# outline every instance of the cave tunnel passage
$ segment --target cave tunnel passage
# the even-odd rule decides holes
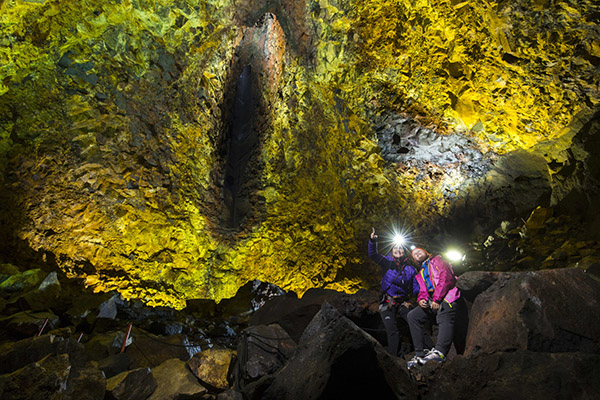
[[[245,203],[241,189],[246,175],[248,163],[258,143],[258,133],[254,126],[256,113],[258,109],[254,90],[253,73],[250,65],[246,65],[238,78],[229,127],[227,139],[229,143],[226,162],[224,186],[224,204],[227,211],[227,228],[237,228],[243,218],[250,210],[241,205]]]

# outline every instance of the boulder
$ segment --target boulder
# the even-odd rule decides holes
[[[188,342],[185,335],[172,335],[164,337],[153,335],[141,329],[133,328],[131,335],[134,344],[127,347],[126,352],[132,364],[132,368],[157,366],[170,359],[175,358],[185,361],[190,360],[190,355],[187,348]]]
[[[83,366],[85,362],[85,354],[83,346],[70,337],[64,338],[48,334],[38,337],[34,337],[25,339],[15,342],[6,342],[0,348],[0,374],[12,372],[34,362],[38,361],[49,355],[67,354],[71,364],[78,368]]]
[[[50,272],[40,284],[38,288],[29,291],[22,296],[23,300],[26,302],[30,309],[36,311],[45,310],[52,306],[59,296],[61,291],[61,285],[58,279],[56,272]]]
[[[380,318],[378,314],[378,294],[375,292],[362,290],[354,294],[347,294],[328,289],[309,289],[301,299],[291,295],[275,297],[255,312],[250,321],[250,325],[266,325],[277,323],[297,342],[305,329],[313,318],[319,311],[324,302],[328,302],[336,308],[344,315],[364,327],[378,327],[380,323]]]
[[[67,385],[67,381],[71,367],[68,354],[63,354],[59,355],[49,355],[38,361],[30,364],[9,374],[0,375],[0,398],[4,399],[19,400],[56,400],[64,398]]]
[[[0,326],[6,328],[9,333],[18,338],[23,338],[33,336],[37,334],[45,323],[46,318],[48,318],[45,328],[47,330],[58,325],[59,321],[59,317],[51,312],[20,312],[0,319]]]
[[[568,352],[577,351],[600,352],[600,321],[596,318],[581,318],[600,314],[600,283],[588,276],[583,270],[576,268],[505,274],[488,289],[476,298],[471,310],[470,323],[466,346],[465,356],[470,357],[483,353],[491,353],[502,351],[526,350],[544,352]]]
[[[119,374],[107,380],[106,385],[106,393],[108,399],[121,400],[145,400],[151,395],[152,395],[157,386],[157,383],[151,372],[150,368],[139,368]]]
[[[488,289],[491,286],[499,279],[502,273],[485,271],[471,271],[462,274],[458,277],[456,285],[460,290],[462,294],[468,301],[473,302],[476,296]]]
[[[96,368],[88,367],[76,371],[72,371],[69,377],[67,388],[67,394],[66,398],[74,400],[82,399],[89,400],[103,400],[105,395],[106,387],[106,378],[102,371]]]
[[[122,353],[118,352],[120,353],[113,354],[97,362],[97,368],[103,372],[106,378],[110,378],[128,370],[131,368],[131,361],[126,353]]]
[[[242,339],[238,346],[238,356],[239,373],[238,380],[245,382],[244,383],[253,381],[259,378],[273,373],[282,367],[285,363],[293,354],[296,348],[296,344],[290,336],[278,325],[274,324],[267,326],[262,325],[248,328],[242,332]]]
[[[5,374],[16,370],[36,361],[40,360],[46,356],[55,352],[56,343],[54,335],[41,335],[43,336],[27,338],[16,342],[4,342],[0,348],[0,374]]]
[[[31,269],[18,274],[11,275],[6,279],[0,283],[0,291],[11,293],[32,289],[39,285],[42,281],[46,275],[42,270],[38,269]]]
[[[179,359],[175,358],[166,361],[160,365],[152,369],[152,373],[155,378],[157,383],[157,387],[153,394],[149,397],[149,400],[176,400],[182,398],[197,398],[208,392],[198,381],[198,380],[188,368],[185,362]]]
[[[120,352],[121,343],[118,339],[120,338],[119,334],[120,330],[115,332],[110,332],[101,334],[97,333],[93,335],[85,344],[85,349],[88,360],[92,360],[99,361],[117,353]]]
[[[245,400],[242,393],[231,389],[228,390],[220,393],[219,393],[216,398],[218,400]]]
[[[235,351],[227,349],[220,349],[212,348],[196,354],[188,361],[188,365],[195,376],[203,383],[213,388],[224,390],[230,388],[229,379],[229,372],[232,361],[236,354]]]
[[[416,389],[403,362],[387,353],[382,345],[327,303],[324,303],[322,309],[314,318],[306,329],[301,338],[295,354],[282,369],[277,372],[268,386],[262,389],[264,393],[254,393],[248,398],[275,399],[292,399],[296,400],[322,398],[416,398]]]
[[[217,307],[221,315],[226,316],[238,315],[250,311],[255,311],[261,307],[271,299],[285,294],[284,291],[275,285],[268,283],[255,280],[247,283],[238,289],[235,296],[229,299],[224,299],[219,303]]]
[[[109,299],[102,303],[99,307],[97,318],[115,319],[117,315],[118,310],[117,309],[117,300],[119,299],[119,295],[114,295]]]
[[[500,352],[492,354],[484,354],[468,359],[459,355],[439,369],[427,386],[429,390],[423,397],[431,400],[476,399],[518,399],[525,398],[533,400],[562,399],[591,399],[600,398],[600,383],[597,378],[600,374],[600,355],[581,353],[544,353],[521,350],[514,352]]]

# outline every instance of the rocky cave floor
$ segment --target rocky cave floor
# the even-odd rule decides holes
[[[126,301],[116,293],[90,293],[80,281],[66,279],[58,270],[3,263],[0,272],[0,333],[0,398],[5,399],[322,399],[350,398],[413,399],[518,398],[551,399],[600,399],[600,310],[599,247],[596,241],[584,240],[585,232],[577,230],[567,216],[554,217],[550,209],[537,208],[527,221],[502,223],[495,233],[470,244],[471,260],[462,267],[458,282],[470,310],[465,353],[457,356],[454,346],[446,363],[431,363],[410,371],[405,366],[412,355],[408,330],[404,328],[404,357],[393,357],[385,351],[385,334],[378,313],[378,291],[364,289],[352,295],[324,289],[311,289],[300,298],[271,284],[253,281],[240,288],[236,296],[217,303],[211,300],[189,300],[184,310],[146,307],[141,301]]]

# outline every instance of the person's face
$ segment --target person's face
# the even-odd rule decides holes
[[[392,249],[392,256],[395,258],[400,258],[404,257],[404,249],[400,246],[394,246]]]
[[[416,249],[412,250],[411,254],[413,258],[416,262],[421,263],[426,260],[428,256],[426,252],[423,249],[419,248],[414,248]]]

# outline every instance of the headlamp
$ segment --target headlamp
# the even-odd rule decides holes
[[[402,235],[400,234],[396,234],[393,238],[394,247],[399,246],[404,246],[406,242],[406,238]]]

